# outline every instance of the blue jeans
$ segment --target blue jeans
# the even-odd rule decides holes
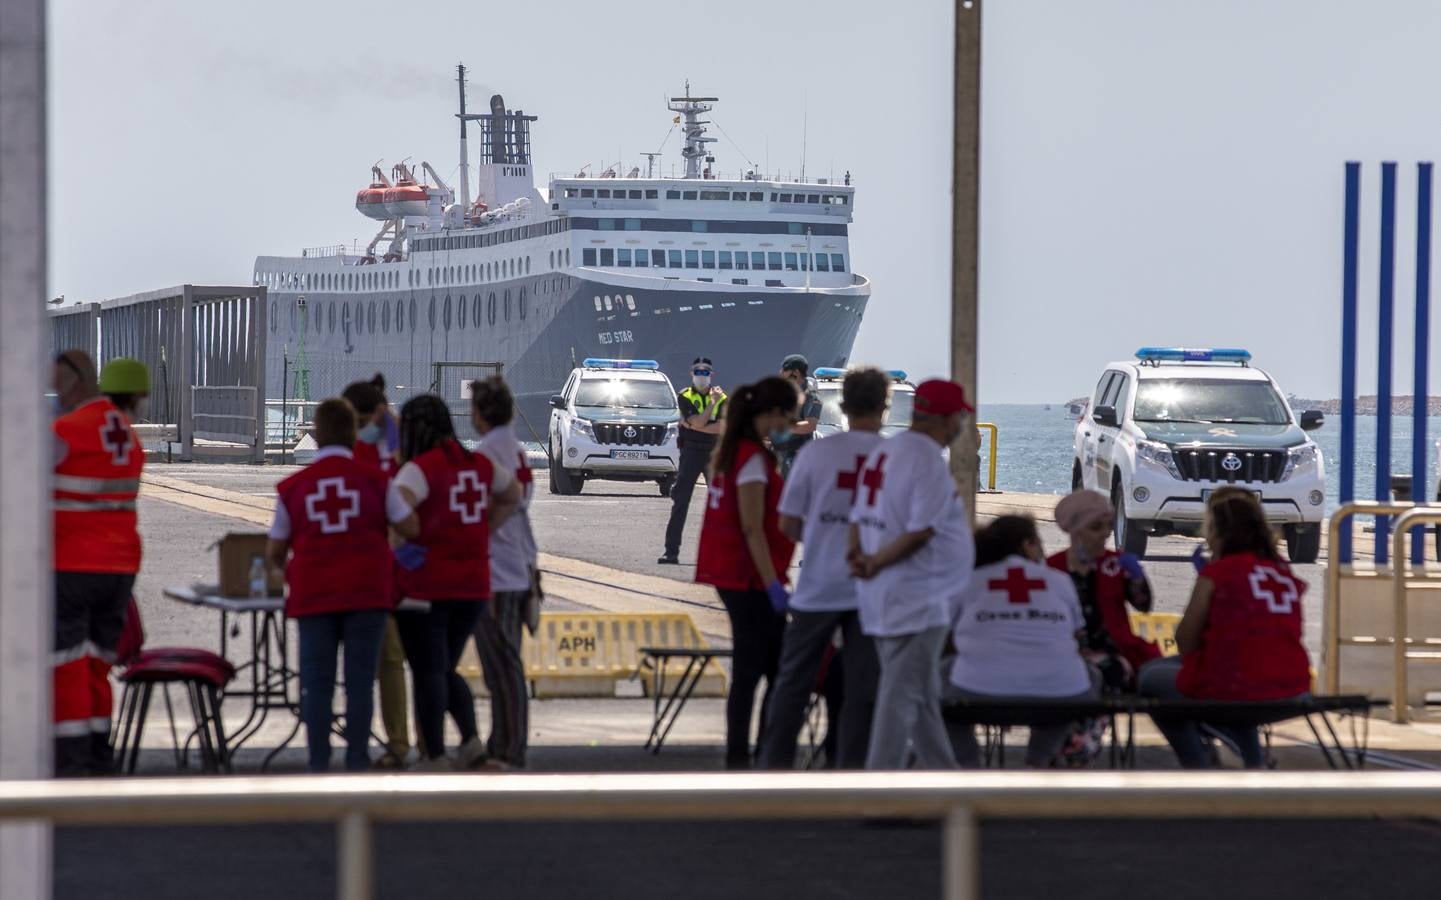
[[[474,697],[466,680],[455,671],[466,643],[474,631],[487,601],[471,600],[431,600],[428,612],[401,612],[396,614],[396,620],[407,659],[411,667],[416,716],[426,758],[444,757],[444,717],[448,711],[459,729],[462,744],[478,735]]]
[[[1153,720],[1173,749],[1181,766],[1188,769],[1212,768],[1213,763],[1211,753],[1203,737],[1202,723],[1153,715]],[[1181,656],[1172,656],[1153,660],[1143,665],[1137,676],[1137,692],[1143,696],[1165,699],[1188,699],[1178,688],[1176,683],[1181,667]],[[1234,743],[1247,769],[1264,768],[1265,758],[1257,727],[1240,727],[1209,725],[1207,727]]]
[[[309,754],[308,767],[311,772],[327,772],[330,760],[330,741],[337,662],[340,645],[344,644],[344,683],[346,698],[344,734],[347,744],[345,767],[347,771],[366,771],[370,763],[368,751],[373,713],[373,693],[388,610],[374,609],[311,615],[298,618],[300,682],[300,715],[306,729]]]

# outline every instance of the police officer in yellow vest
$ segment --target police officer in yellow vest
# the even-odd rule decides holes
[[[677,394],[680,416],[678,440],[680,453],[677,476],[671,490],[673,505],[666,532],[664,553],[658,560],[658,564],[676,564],[686,518],[695,484],[708,465],[721,429],[727,396],[720,387],[712,384],[714,370],[711,359],[699,356],[692,364],[690,385]]]

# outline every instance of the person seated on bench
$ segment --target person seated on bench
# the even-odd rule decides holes
[[[1068,576],[1046,565],[1035,521],[1029,517],[1001,516],[976,534],[977,566],[966,588],[955,601],[952,638],[956,652],[943,702],[1019,697],[1067,700],[1093,700],[1099,697],[1099,675],[1085,664],[1077,642],[1085,627],[1075,588]],[[1073,729],[1073,723],[1032,727],[1024,763],[1035,768],[1049,767]],[[947,725],[958,762],[964,767],[980,767],[980,753],[972,726],[958,723]]]
[[[1302,643],[1302,600],[1307,586],[1279,556],[1276,539],[1258,499],[1248,491],[1229,487],[1216,490],[1207,506],[1205,536],[1213,561],[1203,567],[1175,636],[1181,655],[1148,662],[1138,676],[1139,693],[1155,698],[1231,701],[1268,701],[1306,697],[1310,686],[1309,659]],[[1152,715],[1184,768],[1205,768],[1214,765],[1197,721]],[[1236,742],[1247,768],[1260,768],[1265,762],[1256,727],[1219,727],[1215,728]]]

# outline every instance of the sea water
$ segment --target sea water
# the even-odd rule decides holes
[[[1075,420],[1060,403],[1048,408],[1038,405],[981,404],[978,421],[995,423],[999,430],[996,487],[1002,491],[1065,493],[1070,489],[1074,451]],[[1357,499],[1374,499],[1376,475],[1376,419],[1373,415],[1356,417],[1355,492]],[[1325,459],[1327,473],[1326,490],[1328,511],[1337,506],[1340,468],[1340,417],[1330,417],[1320,429],[1309,434],[1319,446]],[[1392,474],[1411,473],[1412,421],[1409,416],[1392,418]],[[1427,420],[1427,497],[1435,498],[1438,473],[1435,443],[1441,436],[1441,416]],[[982,485],[987,476],[988,433],[982,430]]]

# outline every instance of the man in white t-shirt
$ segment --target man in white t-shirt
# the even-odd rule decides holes
[[[967,414],[974,412],[959,384],[930,379],[915,390],[913,422],[910,430],[880,443],[867,458],[850,518],[849,550],[852,571],[856,576],[861,627],[874,638],[881,668],[866,767],[870,769],[904,769],[913,756],[918,768],[955,768],[956,762],[940,713],[941,676],[939,662],[950,622],[951,599],[967,582],[973,566],[974,548],[969,512],[959,496],[942,453],[962,434]]]
[[[830,666],[842,665],[843,688],[838,717],[827,722],[838,734],[837,758],[828,762],[841,768],[864,767],[879,671],[872,639],[860,629],[855,587],[847,559],[849,518],[864,462],[882,438],[879,433],[888,404],[890,379],[878,369],[865,369],[849,372],[843,380],[841,405],[850,430],[811,443],[795,459],[779,503],[780,529],[805,546],[805,562],[790,604],[777,681],[770,695],[769,717],[758,759],[761,768],[789,769],[794,766],[797,739],[817,677],[837,629],[841,631],[843,652],[831,658]]]

